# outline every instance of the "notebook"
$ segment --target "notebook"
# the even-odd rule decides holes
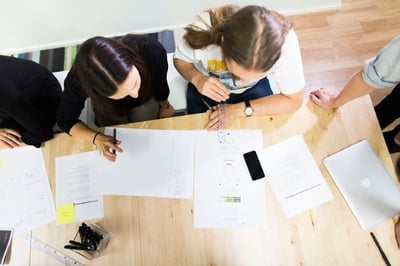
[[[324,164],[360,225],[365,230],[370,228],[395,216],[400,214],[400,189],[386,169],[370,145],[367,140],[362,140],[324,159]]]

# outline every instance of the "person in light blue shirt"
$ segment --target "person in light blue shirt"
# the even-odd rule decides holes
[[[362,96],[371,92],[375,89],[380,89],[394,87],[394,89],[379,103],[374,107],[381,127],[383,130],[400,116],[400,34],[393,40],[380,50],[376,56],[367,60],[362,69],[356,72],[344,87],[342,91],[339,92],[332,88],[324,88],[311,92],[310,99],[315,103],[326,109],[331,109],[336,108],[355,98]],[[384,137],[390,153],[400,152],[400,125],[397,125],[393,130],[384,132]]]
[[[375,111],[381,127],[383,130],[400,116],[400,34],[380,50],[376,56],[366,61],[363,68],[356,72],[344,87],[342,91],[339,92],[331,88],[322,88],[310,93],[310,99],[318,105],[326,109],[331,109],[339,107],[347,102],[351,100],[369,93],[376,89],[388,88],[393,87],[395,88],[380,102],[375,107]],[[384,132],[385,141],[390,153],[400,152],[400,123],[393,130]],[[394,231],[397,245],[400,249],[400,220],[399,218],[394,227]],[[396,167],[396,172],[400,177],[400,160],[397,160]]]

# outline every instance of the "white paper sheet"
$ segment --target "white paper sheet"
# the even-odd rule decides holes
[[[302,212],[310,209],[333,199],[331,192],[325,180],[313,158],[302,135],[296,135],[263,150],[261,158],[261,162],[268,181],[286,216],[290,217]]]
[[[67,204],[72,204],[72,208],[69,209],[69,213],[74,216],[67,222],[76,222],[90,219],[94,219],[104,217],[103,199],[102,195],[95,194],[91,185],[91,179],[97,180],[95,168],[100,164],[103,163],[104,159],[100,157],[98,151],[92,151],[83,153],[58,157],[56,159],[56,205],[58,210],[60,206]],[[63,223],[68,221],[62,221],[62,214],[58,214],[57,222]]]
[[[16,234],[22,234],[34,228],[45,225],[54,221],[56,219],[54,202],[50,187],[41,149],[36,148],[32,146],[26,146],[17,148],[0,150],[0,210],[1,216],[0,223],[0,227],[7,227],[14,228]]]
[[[104,160],[98,167],[98,179],[93,184],[98,194],[127,195],[147,196],[171,198],[191,198],[193,193],[194,140],[198,131],[176,130],[155,130],[131,129],[117,128],[117,139],[122,141],[121,148],[125,151],[118,154],[117,162],[111,162]],[[106,133],[112,136],[112,128],[106,128]]]
[[[253,182],[244,161],[243,154],[251,150],[260,151],[263,147],[261,130],[228,130],[223,132],[225,143],[220,144],[221,134],[218,137],[218,132],[209,132],[203,131],[199,136],[196,147],[195,168],[194,217],[194,227],[199,228],[234,228],[238,227],[253,228],[263,228],[266,224],[266,208],[265,187],[264,178]]]

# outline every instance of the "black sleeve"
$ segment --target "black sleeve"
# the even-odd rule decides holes
[[[124,42],[129,45],[136,47],[143,58],[144,58],[148,65],[149,77],[150,75],[152,89],[154,92],[154,98],[159,101],[163,100],[167,100],[169,95],[169,87],[167,81],[168,62],[165,48],[162,45],[158,40],[149,36],[143,35],[139,35],[129,34],[124,37]]]
[[[1,105],[5,107],[10,117],[17,122],[19,128],[18,129],[22,135],[22,139],[24,143],[38,147],[40,147],[41,143],[52,138],[53,136],[53,126],[55,121],[47,119],[48,116],[51,116],[51,112],[55,112],[53,105],[54,102],[58,103],[59,99],[59,94],[53,93],[58,91],[51,88],[46,88],[48,91],[47,95],[40,95],[46,98],[48,105],[38,107],[33,104],[30,99],[27,99],[25,95],[18,89],[14,83],[9,80],[3,80],[1,83],[2,98]],[[40,88],[36,88],[37,94],[41,93]]]
[[[152,82],[152,86],[154,90],[154,96],[156,100],[160,101],[167,100],[170,92],[168,83],[167,82],[167,77],[168,65],[166,51],[162,45],[158,41],[154,40],[149,42],[150,46],[148,50],[150,55],[150,73]]]
[[[61,100],[57,113],[57,123],[61,130],[69,134],[70,130],[76,123],[80,122],[79,117],[84,106],[87,97],[83,94],[79,84],[74,80],[70,72],[69,72],[64,82],[64,90],[62,95]]]

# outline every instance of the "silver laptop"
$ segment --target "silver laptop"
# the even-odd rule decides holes
[[[363,140],[325,158],[323,162],[353,213],[359,223],[364,230],[368,229],[397,215],[400,215],[400,189],[386,169],[370,145],[367,140]]]

